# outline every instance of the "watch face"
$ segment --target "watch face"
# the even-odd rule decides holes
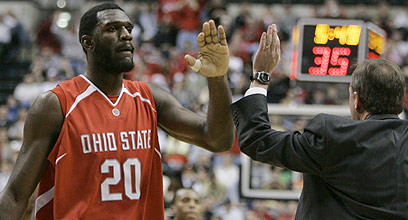
[[[253,81],[251,80],[256,80],[262,83],[263,84],[268,84],[270,80],[270,78],[269,73],[265,72],[255,72],[250,75],[250,80]]]
[[[260,80],[263,82],[269,82],[269,75],[266,73],[261,73],[260,76]]]

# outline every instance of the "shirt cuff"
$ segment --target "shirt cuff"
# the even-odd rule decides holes
[[[249,96],[250,95],[259,94],[263,94],[261,95],[267,96],[267,90],[263,88],[259,87],[251,87],[253,88],[249,88],[246,92],[244,96],[245,97]]]

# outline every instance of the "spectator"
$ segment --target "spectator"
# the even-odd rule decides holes
[[[37,96],[41,94],[41,89],[38,83],[36,82],[35,82],[33,74],[26,74],[24,77],[23,82],[19,83],[16,87],[14,91],[14,97],[24,106],[30,106],[30,105],[37,97]]]
[[[3,45],[3,49],[1,57],[0,62],[10,63],[11,62],[16,61],[16,56],[18,52],[21,47],[27,40],[26,31],[21,23],[16,17],[12,11],[7,11],[7,13],[3,15],[2,23],[6,26],[6,30],[3,29],[3,33],[1,35],[5,35],[2,37],[7,38],[7,43]],[[1,27],[0,29],[0,33],[1,32]],[[0,28],[1,26],[2,26],[0,23]]]
[[[220,218],[218,219],[227,220],[243,220],[245,219],[244,210],[236,205],[231,203],[231,201],[227,199],[224,203],[222,207],[221,205],[217,210],[216,208],[215,214],[214,216]]]
[[[377,17],[376,15],[373,19],[373,22],[377,24],[379,26],[386,31],[388,37],[389,35],[390,37],[393,27],[394,29],[393,19],[392,21],[391,11],[387,1],[380,1],[377,8]]]
[[[50,28],[51,31],[57,38],[61,48],[61,53],[62,57],[68,59],[71,66],[72,71],[77,75],[84,73],[84,63],[85,57],[80,44],[78,40],[78,29],[79,25],[76,17],[70,19],[69,22],[68,27],[60,27],[57,25],[58,21],[61,17],[62,13],[58,11],[54,14],[53,18],[53,22]],[[46,56],[48,56],[47,52],[49,52],[46,48],[46,50],[43,54]],[[56,56],[51,53],[52,57],[58,57]],[[53,62],[58,62],[57,60]]]
[[[387,44],[387,48],[386,57],[396,63],[400,66],[404,65],[405,58],[408,54],[408,42],[404,40],[404,29],[400,28],[402,29],[396,29],[392,31],[392,34]]]
[[[0,108],[0,129],[3,128],[8,128],[10,124],[8,117],[9,111],[8,107],[5,105],[1,105]]]
[[[59,42],[56,36],[52,33],[51,28],[51,26],[53,22],[53,17],[51,16],[45,20],[41,23],[36,33],[37,40],[39,49],[41,51],[44,47],[49,48],[50,48],[55,52],[59,53],[61,49],[60,46]]]
[[[399,13],[395,16],[393,21],[395,28],[403,28],[408,29],[408,3],[405,3],[405,7],[403,11]]]
[[[13,140],[23,141],[23,135],[24,123],[26,119],[27,113],[27,109],[21,107],[18,113],[18,120],[14,123],[12,124],[8,130],[8,136]]]
[[[200,21],[199,17],[201,8],[202,10],[202,5],[199,4],[198,0],[180,0],[179,10],[178,11],[179,15],[178,16],[179,20],[178,25],[179,30],[176,41],[177,47],[180,51],[184,51],[188,52],[190,51],[186,51],[186,44],[191,44],[193,51],[197,51],[198,47],[196,38],[200,27]]]
[[[9,95],[7,99],[7,106],[9,110],[8,115],[8,120],[10,123],[14,123],[17,119],[18,115],[18,113],[20,106],[18,102],[13,95]]]
[[[227,154],[226,154],[222,156],[223,160],[222,165],[220,165],[214,169],[214,172],[218,183],[224,185],[227,189],[227,198],[234,203],[237,203],[239,200],[238,190],[239,172],[239,168],[233,163],[233,159],[231,155]]]
[[[168,17],[170,20],[170,21],[174,26],[179,20],[179,15],[178,11],[180,7],[180,1],[182,0],[159,0],[158,2],[159,6],[158,13],[158,20],[160,24],[163,20],[164,19]]]
[[[142,41],[151,41],[157,32],[158,26],[157,16],[155,8],[155,5],[152,3],[147,3],[147,4],[141,7],[141,11],[139,19],[140,24],[142,29],[141,38]]]
[[[227,15],[227,9],[226,4],[224,0],[209,0],[209,2],[207,6],[208,14],[208,16],[209,18],[214,20],[216,24],[220,24],[223,16]],[[229,36],[228,34],[227,38]]]
[[[337,0],[325,0],[325,2],[324,7],[323,7],[321,12],[320,13],[320,17],[329,18],[345,18],[345,13],[343,9],[340,6]]]
[[[195,190],[182,188],[178,190],[177,189],[175,196],[173,204],[171,208],[174,214],[174,220],[197,220],[201,219],[201,215],[202,211],[201,208],[200,199],[199,195],[194,191]]]
[[[286,3],[283,5],[284,9],[284,18],[279,20],[279,25],[278,25],[280,37],[281,40],[284,41],[290,39],[294,28],[299,17],[296,13],[293,12],[293,9],[291,4],[290,3]],[[270,24],[274,22],[268,22],[270,23],[265,23],[265,27]]]
[[[162,17],[162,22],[161,20],[159,27],[158,25],[158,30],[156,34],[153,39],[154,44],[156,47],[166,49],[173,46],[176,46],[176,40],[178,32],[178,30],[174,25],[171,19],[171,16],[167,15]]]
[[[3,60],[5,59],[8,52],[8,45],[10,44],[11,40],[11,29],[12,27],[8,24],[6,23],[5,16],[2,14],[0,14],[0,62],[4,62]]]

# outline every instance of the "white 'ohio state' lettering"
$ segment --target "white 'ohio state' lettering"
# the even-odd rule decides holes
[[[135,150],[151,149],[151,129],[146,130],[128,131],[123,131],[118,134],[112,132],[104,133],[99,133],[85,134],[81,135],[81,141],[83,153],[86,154],[93,152],[110,152],[117,151],[117,146],[121,147],[125,151],[132,149]]]

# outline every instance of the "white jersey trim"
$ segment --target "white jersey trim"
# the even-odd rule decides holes
[[[151,107],[154,112],[156,112],[156,110],[154,109],[150,100],[141,96],[142,95],[138,92],[136,92],[132,94],[130,92],[127,88],[123,88],[123,91],[127,94],[135,98],[135,97],[139,97],[141,101],[148,103]]]
[[[55,164],[56,166],[60,159],[61,159],[65,156],[66,156],[67,153],[64,153],[64,154],[58,157],[55,162]]]
[[[35,206],[35,215],[37,215],[37,212],[46,205],[53,199],[54,195],[54,187],[51,188],[51,189],[46,192],[42,194],[36,199]]]
[[[94,87],[90,86],[89,86],[86,91],[82,93],[76,97],[75,101],[68,112],[65,117],[69,117],[68,116],[75,108],[79,103],[82,100],[90,95],[94,92],[96,91]]]
[[[97,91],[113,106],[115,107],[119,102],[124,92],[124,86],[122,82],[122,89],[118,98],[115,103],[112,103],[112,101],[96,86],[87,78],[83,75],[79,75],[85,80]]]
[[[161,153],[155,148],[154,147],[155,152],[159,155],[160,158],[162,158]]]

